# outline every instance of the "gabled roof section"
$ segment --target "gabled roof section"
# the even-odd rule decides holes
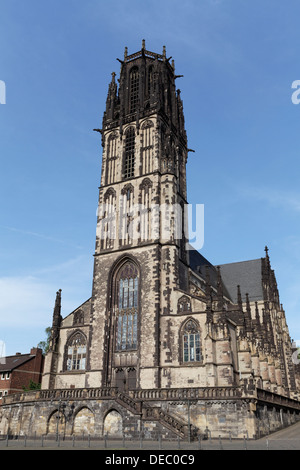
[[[194,272],[198,274],[205,280],[206,278],[206,266],[208,269],[209,276],[210,278],[210,282],[213,288],[217,289],[218,274],[216,267],[212,265],[209,261],[190,245],[189,245],[188,249],[189,255],[189,263],[190,267]],[[223,281],[223,292],[225,297],[232,300],[229,292],[226,287]]]
[[[243,302],[246,302],[246,293],[248,293],[250,301],[256,301],[263,300],[262,277],[262,258],[258,259],[219,265],[224,289],[224,296],[232,300],[233,303],[237,303],[237,286],[240,285],[240,288]],[[190,267],[194,272],[199,274],[205,281],[206,269],[207,265],[208,270],[212,287],[217,288],[217,267],[211,264],[209,261],[190,245],[189,248]]]
[[[4,358],[1,358],[0,365],[0,373],[5,372],[10,372],[26,362],[35,357],[35,355],[27,354],[19,354],[12,356],[8,356]]]
[[[233,302],[237,304],[237,286],[240,285],[241,293],[243,302],[245,302],[246,298],[245,294],[248,293],[250,301],[256,301],[263,300],[262,277],[262,263],[261,259],[252,260],[220,265],[220,269],[223,282],[227,289]]]
[[[87,304],[91,302],[92,297],[91,297],[85,301],[80,305],[77,307],[71,312],[62,319],[64,320],[75,313],[77,311],[83,307]]]

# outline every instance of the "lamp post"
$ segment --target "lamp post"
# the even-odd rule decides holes
[[[193,404],[197,404],[197,400],[193,400],[187,399],[188,415],[188,441],[190,444],[191,440],[191,432],[190,415],[190,406]]]
[[[60,412],[60,410],[65,408],[66,406],[66,404],[62,403],[62,401],[60,397],[59,402],[58,409],[56,419],[57,419],[56,428],[56,441],[58,441],[59,431],[59,421],[61,417]],[[63,414],[62,415],[63,417]]]
[[[70,411],[68,417],[64,415],[64,410],[65,410],[70,401],[70,399],[63,401],[61,397],[59,399],[57,411],[56,422],[56,438],[55,436],[56,441],[58,441],[59,433],[59,422],[61,418],[65,417],[65,424],[67,420],[71,419],[75,407],[73,402],[70,406]],[[50,403],[53,404],[56,398],[52,398]]]

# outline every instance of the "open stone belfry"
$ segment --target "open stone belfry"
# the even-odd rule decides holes
[[[61,290],[57,292],[53,316],[50,347],[46,356],[41,390],[6,396],[0,409],[0,432],[4,434],[81,434],[119,436],[154,438],[159,434],[166,437],[226,436],[255,438],[295,422],[300,416],[299,390],[295,366],[292,360],[293,349],[267,247],[263,258],[218,266],[214,266],[187,242],[185,222],[187,201],[186,166],[189,152],[180,90],[176,89],[175,64],[167,57],[165,46],[161,54],[148,51],[143,40],[141,50],[129,55],[126,47],[118,82],[114,72],[109,86],[102,126],[98,131],[101,135],[103,151],[94,261],[92,297],[63,319],[61,315]]]

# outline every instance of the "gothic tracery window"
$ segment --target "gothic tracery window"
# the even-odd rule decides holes
[[[152,230],[153,228],[151,222],[151,211],[152,189],[152,182],[149,178],[145,178],[139,187],[140,191],[140,196],[139,200],[140,204],[140,240],[143,242],[149,242],[152,238]]]
[[[153,168],[153,159],[154,137],[154,123],[150,120],[148,120],[143,123],[142,127],[141,138],[141,157],[142,169],[141,167],[142,174],[147,174],[152,172]]]
[[[189,298],[185,296],[182,296],[178,301],[178,307],[177,309],[178,313],[182,313],[191,312],[191,302]]]
[[[130,73],[130,112],[135,112],[137,109],[139,97],[139,72],[137,67],[133,67]]]
[[[117,278],[117,289],[116,304],[117,302],[116,317],[117,328],[116,335],[116,351],[133,350],[137,349],[137,334],[138,312],[138,293],[139,283],[138,270],[134,263],[130,262],[126,262],[119,272]]]
[[[73,325],[79,325],[84,323],[84,312],[83,314],[82,310],[79,310],[74,313],[73,321]]]
[[[67,345],[67,351],[66,368],[68,371],[75,370],[84,370],[86,366],[86,341],[85,337],[81,332],[77,332],[76,334],[71,337]]]
[[[200,331],[195,321],[191,319],[185,323],[182,334],[183,361],[184,362],[198,362],[202,360],[200,338]]]
[[[127,183],[124,187],[121,192],[120,209],[119,234],[119,240],[121,245],[126,245],[131,243],[134,236],[135,229],[134,218],[134,189],[131,183]]]
[[[116,207],[115,209],[116,201],[116,193],[113,188],[109,188],[104,195],[103,202],[103,212],[101,215],[101,219],[98,232],[100,239],[100,243],[101,249],[111,249],[114,245],[114,241],[116,237]]]
[[[125,143],[124,174],[124,178],[126,179],[134,177],[135,152],[135,131],[133,127],[130,127],[126,133]]]
[[[117,167],[117,135],[118,134],[114,133],[109,136],[107,143],[107,158],[106,175],[105,179],[106,184],[111,184],[115,182],[116,181]]]

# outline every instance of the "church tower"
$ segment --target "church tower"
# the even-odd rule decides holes
[[[61,314],[62,294],[60,289],[56,295],[49,346],[40,390],[4,397],[0,415],[0,435],[54,434],[104,436],[156,439],[158,434],[166,438],[197,439],[201,436],[244,438],[258,438],[300,419],[299,389],[292,356],[293,351],[284,312],[267,248],[265,257],[215,266],[187,242],[186,211],[186,168],[188,149],[180,91],[176,89],[175,68],[164,47],[161,55],[148,51],[143,40],[141,51],[128,55],[126,47],[118,81],[114,72],[109,87],[101,129],[94,129],[101,134],[103,150],[97,221],[92,296],[64,318]]]
[[[92,300],[90,335],[90,350],[87,365],[88,382],[90,386],[116,386],[124,390],[161,387],[161,317],[168,314],[176,308],[171,301],[171,290],[176,289],[186,289],[188,284],[188,274],[184,219],[184,209],[186,202],[186,165],[188,152],[181,96],[175,85],[176,78],[174,62],[167,58],[165,46],[161,55],[148,51],[143,40],[141,50],[129,56],[126,47],[123,60],[118,59],[121,64],[120,77],[117,85],[115,72],[109,85],[102,127],[95,130],[101,133],[103,150],[101,180],[99,199]]]

